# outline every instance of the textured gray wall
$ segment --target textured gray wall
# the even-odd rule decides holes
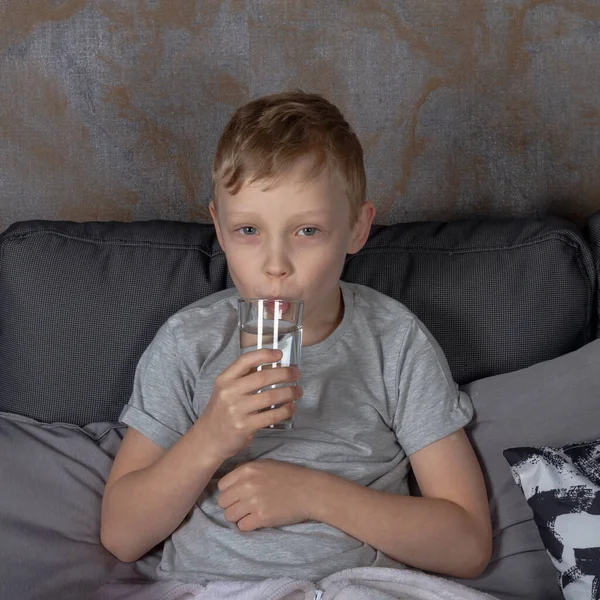
[[[378,222],[457,218],[474,214],[518,215],[549,211],[580,221],[600,207],[600,2],[596,0],[409,0],[401,1],[181,0],[0,0],[0,228],[22,219],[123,220],[162,218],[208,221],[210,165],[220,131],[235,107],[252,97],[297,87],[320,92],[338,104],[355,127],[365,147],[370,196],[379,207]]]

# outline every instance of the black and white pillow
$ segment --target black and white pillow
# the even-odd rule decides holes
[[[542,447],[525,447],[506,449],[503,454],[511,466],[512,474],[531,508],[544,545],[558,571],[558,580],[566,600],[600,600],[600,441],[569,445],[562,448]]]

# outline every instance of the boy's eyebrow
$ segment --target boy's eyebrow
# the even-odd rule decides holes
[[[301,212],[294,215],[293,214],[293,218],[309,216],[318,215],[326,215],[330,214],[330,211],[325,209],[319,209],[317,210],[310,210]],[[238,212],[229,212],[228,215],[229,217],[238,218],[242,217],[245,218],[257,216],[261,216],[256,213],[250,211],[246,212],[236,211]]]

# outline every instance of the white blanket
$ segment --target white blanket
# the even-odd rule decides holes
[[[340,571],[315,583],[287,578],[269,579],[259,582],[217,581],[204,585],[167,581],[163,581],[146,584],[112,584],[103,587],[98,598],[102,600],[496,600],[494,597],[439,577],[408,569],[401,570],[377,567],[365,567]]]

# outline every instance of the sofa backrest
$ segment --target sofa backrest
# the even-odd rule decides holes
[[[116,420],[129,395],[137,361],[157,330],[170,314],[199,298],[222,289],[228,284],[226,263],[212,226],[164,221],[125,223],[86,223],[31,221],[12,225],[0,239],[0,410],[19,413],[46,422],[61,421],[80,425],[101,420]]]
[[[517,370],[566,353],[579,347],[595,338],[595,289],[596,275],[589,246],[576,225],[557,217],[548,216],[538,219],[470,219],[452,222],[423,222],[374,227],[369,240],[362,251],[348,261],[343,278],[370,286],[401,301],[423,321],[443,348],[456,381],[463,384],[485,377]]]
[[[14,412],[47,422],[63,421],[80,425],[95,421],[116,420],[129,395],[137,361],[161,324],[175,311],[203,296],[233,285],[212,225],[164,221],[121,223],[87,223],[31,221],[14,224],[0,235],[0,411]],[[444,349],[456,380],[460,383],[529,366],[574,350],[595,337],[594,295],[596,282],[591,251],[574,224],[549,216],[543,219],[469,220],[450,223],[413,223],[374,227],[365,248],[347,259],[342,279],[368,285],[403,302],[424,321]]]

